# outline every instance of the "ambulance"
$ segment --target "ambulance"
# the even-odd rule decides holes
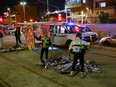
[[[82,34],[82,39],[88,42],[93,42],[97,40],[97,36],[98,37],[96,32],[92,32],[90,28],[86,27],[86,25],[81,25],[72,23],[60,22],[35,22],[31,23],[26,23],[32,25],[34,31],[36,31],[35,38],[35,43],[38,43],[39,42],[38,37],[45,31],[47,31],[51,39],[51,41],[54,45],[63,46],[69,46],[72,40],[76,37],[76,33],[79,32],[83,33]]]
[[[72,40],[75,39],[76,35],[77,32],[81,32],[82,36],[82,39],[88,42],[92,42],[96,41],[98,36],[96,32],[92,32],[90,28],[86,27],[86,25],[82,25],[71,23],[55,23],[54,25],[50,25],[50,34],[52,42],[56,45],[65,46],[69,46]]]

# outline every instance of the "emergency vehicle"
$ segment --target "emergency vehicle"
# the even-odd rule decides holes
[[[89,42],[93,42],[97,40],[97,33],[93,32],[87,27],[84,25],[83,26],[81,25],[71,23],[61,22],[34,22],[32,23],[18,23],[21,24],[26,24],[24,25],[28,24],[32,25],[33,29],[33,30],[37,32],[35,35],[35,43],[36,43],[38,42],[37,37],[39,37],[42,32],[47,31],[50,36],[51,40],[51,42],[55,45],[65,46],[69,46],[71,42],[75,37],[77,32],[81,32],[82,34],[82,39]]]

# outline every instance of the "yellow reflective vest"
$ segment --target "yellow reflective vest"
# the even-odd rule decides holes
[[[77,39],[73,40],[72,48],[72,52],[76,53],[81,52],[82,49],[84,49],[84,47],[82,43],[82,40],[80,39]]]
[[[51,46],[51,42],[49,37],[41,36],[42,44],[43,49],[44,48],[48,48],[49,46],[50,44]]]

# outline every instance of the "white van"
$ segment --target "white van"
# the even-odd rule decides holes
[[[76,24],[74,24],[63,22],[34,22],[32,23],[18,23],[21,24],[25,24],[23,25],[27,24],[32,25],[34,32],[35,32],[37,33],[33,35],[35,35],[35,43],[39,43],[39,40],[38,42],[37,37],[39,37],[42,32],[47,31],[51,39],[51,42],[55,45],[65,46],[69,46],[71,42],[75,37],[77,32],[81,32],[82,34],[82,39],[86,41],[91,42],[89,41],[94,42],[96,39],[97,41],[97,33],[91,31],[88,27]]]
[[[66,23],[59,24],[57,23],[58,24],[50,25],[50,31],[51,37],[53,44],[57,45],[68,46],[69,46],[72,40],[76,37],[76,33],[79,32],[83,33],[82,34],[82,39],[89,42],[93,42],[97,40],[97,33],[91,31],[88,27],[74,24],[70,24]]]

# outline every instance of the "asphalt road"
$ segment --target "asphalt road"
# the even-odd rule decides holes
[[[68,75],[63,75],[55,71],[54,71],[53,67],[50,67],[50,68],[46,70],[41,68],[40,66],[36,66],[39,62],[40,53],[40,49],[33,51],[26,50],[17,52],[1,53],[0,54],[0,87],[72,87],[70,86],[77,87],[115,87],[116,85],[115,80],[116,82],[116,76],[115,78],[116,72],[116,67],[115,69],[116,63],[116,49],[111,47],[105,47],[97,45],[92,45],[87,51],[86,56],[85,54],[85,59],[89,61],[94,61],[98,64],[103,68],[103,72],[101,73],[89,73],[85,79],[80,79],[78,74],[74,77],[73,78]],[[50,50],[49,53],[49,57],[50,59],[55,58],[59,57],[57,56],[67,55],[67,49],[66,49],[60,47],[60,49],[56,50]],[[11,47],[15,44],[15,40],[14,36],[5,36],[4,41],[4,45],[7,47]],[[23,37],[22,40],[25,44],[25,41]],[[73,57],[72,54],[71,57]]]
[[[88,49],[86,54],[85,56],[85,60],[92,61],[94,61],[103,68],[103,72],[101,73],[91,73],[87,74],[86,78],[82,79],[79,78],[79,74],[78,74],[74,77],[73,78],[68,75],[70,74],[64,75],[63,75],[57,72],[52,68],[54,67],[49,67],[49,69],[45,69],[35,65],[39,63],[40,51],[40,50],[35,51],[31,51],[27,50],[17,52],[1,53],[0,54],[0,87],[73,87],[71,86],[76,87],[116,87],[116,67],[115,69],[116,63],[116,52],[115,48],[96,46],[93,45]],[[59,50],[50,50],[49,53],[49,59],[56,58],[59,56],[64,55],[66,56],[67,54],[67,50],[65,49],[61,49]],[[72,55],[71,56],[72,58]]]

